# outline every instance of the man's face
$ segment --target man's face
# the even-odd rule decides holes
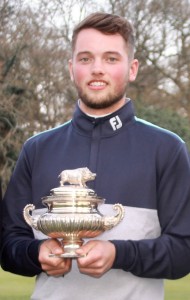
[[[94,29],[84,29],[78,34],[72,60],[70,62],[70,70],[71,78],[74,82],[83,105],[86,109],[98,110],[103,109],[110,113],[113,109],[117,109],[125,99],[126,88],[129,81],[135,80],[138,68],[138,64],[137,60],[128,61],[127,48],[124,40],[121,35],[117,34],[111,35],[106,35]]]

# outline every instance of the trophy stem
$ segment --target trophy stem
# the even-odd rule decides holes
[[[80,238],[76,237],[69,237],[67,238],[69,239],[65,238],[62,240],[61,241],[62,246],[64,250],[64,253],[60,254],[51,254],[48,256],[52,257],[67,258],[74,258],[83,257],[80,255],[76,254],[75,250],[79,249],[81,245],[82,245],[84,241]]]

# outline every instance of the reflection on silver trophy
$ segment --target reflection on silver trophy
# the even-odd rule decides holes
[[[42,198],[42,203],[47,206],[48,210],[47,212],[41,215],[33,215],[31,214],[35,207],[32,203],[25,206],[23,213],[25,221],[33,228],[52,238],[61,239],[64,254],[58,255],[60,257],[67,257],[74,258],[79,256],[75,252],[83,243],[83,238],[93,238],[99,235],[103,232],[112,228],[118,224],[124,218],[124,207],[120,204],[115,204],[112,208],[118,212],[115,216],[108,217],[101,214],[98,209],[98,204],[103,204],[105,200],[102,198],[97,196],[95,192],[87,187],[86,182],[95,179],[96,174],[92,173],[87,167],[70,170],[63,170],[59,176],[60,178],[60,186],[51,190],[50,195]],[[58,256],[53,254],[50,256]]]

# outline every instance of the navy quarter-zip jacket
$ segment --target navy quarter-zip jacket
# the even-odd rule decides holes
[[[119,110],[110,115],[99,118],[90,117],[83,113],[77,105],[72,120],[56,128],[39,134],[31,138],[24,144],[4,198],[4,234],[2,256],[2,267],[11,272],[27,276],[39,275],[38,280],[47,281],[49,288],[54,296],[44,297],[44,299],[59,299],[58,295],[61,291],[58,287],[59,280],[65,282],[62,286],[64,293],[79,293],[86,285],[81,281],[84,276],[86,281],[88,276],[70,273],[63,278],[53,281],[54,289],[50,288],[50,279],[42,271],[38,262],[38,248],[41,237],[28,226],[24,220],[22,212],[26,204],[33,203],[37,209],[43,208],[41,198],[48,195],[51,189],[59,186],[58,176],[63,170],[87,167],[96,174],[96,180],[87,182],[88,187],[94,189],[97,195],[106,199],[105,214],[109,213],[113,204],[120,203],[125,207],[125,218],[117,227],[101,235],[99,239],[107,239],[113,242],[116,248],[116,256],[113,268],[99,279],[89,278],[89,284],[86,298],[80,299],[106,299],[102,289],[108,284],[110,289],[110,280],[119,281],[121,285],[118,299],[163,299],[163,292],[156,292],[162,289],[158,279],[165,278],[175,279],[187,275],[190,270],[190,164],[189,155],[185,144],[178,136],[171,132],[144,121],[135,117],[132,101],[129,101]],[[43,292],[37,280],[37,286],[32,299],[43,299]],[[144,286],[151,291],[142,298],[139,286]],[[134,298],[129,296],[132,290],[138,289],[139,293]],[[100,291],[100,298],[92,296],[97,287]],[[131,276],[131,282],[137,282],[129,288],[127,276]],[[74,290],[71,284],[73,278],[80,281],[75,283]],[[109,300],[112,294],[114,299],[115,295],[111,289]],[[53,294],[56,285],[57,297]],[[155,282],[156,290],[151,290]],[[73,299],[65,296],[60,299]],[[117,290],[118,282],[113,289]],[[155,298],[155,292],[160,295]]]

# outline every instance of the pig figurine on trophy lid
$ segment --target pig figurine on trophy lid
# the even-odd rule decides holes
[[[62,171],[60,175],[60,186],[51,190],[50,195],[42,198],[42,203],[48,208],[47,212],[41,215],[31,214],[35,210],[35,206],[32,203],[25,206],[23,213],[25,221],[33,228],[52,238],[61,239],[64,253],[60,255],[50,254],[50,256],[59,257],[65,257],[74,258],[79,257],[75,252],[83,243],[83,238],[93,238],[114,227],[124,218],[124,207],[120,204],[113,205],[113,209],[118,213],[114,216],[108,217],[101,214],[98,209],[98,205],[104,203],[105,199],[97,196],[95,192],[87,187],[86,182],[95,179],[96,174],[91,172],[87,167]]]

